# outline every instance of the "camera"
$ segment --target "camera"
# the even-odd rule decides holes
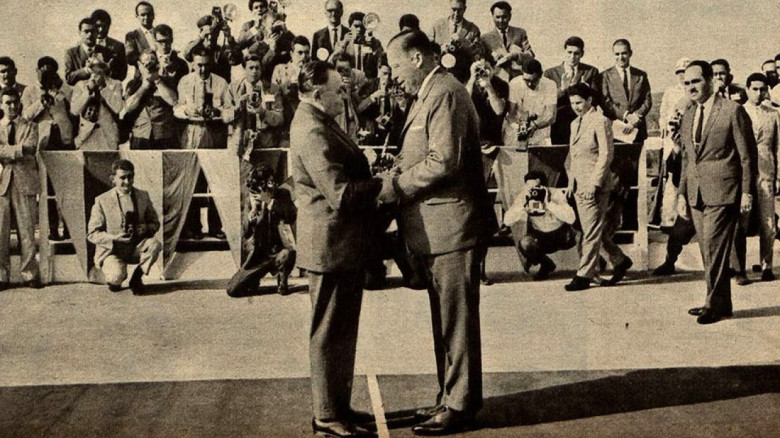
[[[285,31],[286,27],[285,23],[282,21],[277,21],[272,24],[271,29],[271,33],[274,34],[279,35],[283,33]]]
[[[385,114],[381,114],[376,120],[378,129],[385,130],[385,131],[389,130],[391,122],[391,118],[390,114],[386,113]]]
[[[450,42],[446,47],[446,51],[450,53],[453,53],[459,50],[461,46],[461,41],[458,39],[454,39],[450,41]]]
[[[366,39],[365,35],[360,34],[356,34],[353,41],[355,45],[361,45],[365,44],[366,40]]]
[[[219,27],[220,26],[224,23],[224,19],[223,17],[221,8],[218,6],[214,6],[212,9],[211,15],[215,18],[215,22],[214,25]]]
[[[159,71],[160,66],[157,60],[152,59],[145,63],[144,66],[149,72],[154,72]]]
[[[253,169],[246,181],[246,186],[252,194],[258,194],[264,191],[274,191],[272,190],[278,186],[271,171],[266,165],[261,165],[254,169]]]
[[[50,106],[54,105],[55,101],[54,97],[51,94],[47,93],[43,93],[41,96],[41,103],[45,106]]]
[[[518,141],[523,142],[528,140],[530,136],[529,132],[528,132],[533,122],[537,119],[537,115],[533,114],[528,116],[524,123],[521,124],[518,130],[517,137]]]
[[[129,211],[124,213],[122,225],[123,231],[125,235],[130,236],[131,240],[135,239],[142,236],[135,236],[138,219],[138,214],[134,211]]]
[[[258,107],[261,103],[262,98],[260,92],[256,90],[254,90],[249,94],[248,101],[249,105],[253,107]]]
[[[525,209],[529,216],[540,216],[545,214],[546,210],[545,206],[548,195],[548,191],[546,187],[542,186],[536,186],[531,188],[526,196]]]
[[[486,68],[482,66],[478,66],[475,70],[475,78],[478,79],[484,78],[489,76],[490,75],[490,71]]]
[[[92,123],[97,123],[99,114],[100,102],[99,98],[95,98],[94,96],[89,98],[88,102],[82,113],[82,117],[86,120]]]
[[[204,98],[203,105],[201,109],[201,114],[204,119],[210,119],[214,117],[216,113],[216,111],[213,105],[213,93],[205,93]]]

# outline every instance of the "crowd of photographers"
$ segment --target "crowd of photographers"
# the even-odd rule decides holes
[[[278,181],[288,176],[281,154],[272,159],[263,150],[289,148],[289,127],[299,101],[297,84],[299,71],[311,58],[332,62],[341,76],[344,109],[337,121],[345,133],[367,149],[376,171],[391,166],[407,113],[415,101],[395,79],[381,42],[373,32],[380,19],[376,14],[353,11],[343,24],[344,5],[338,0],[324,2],[327,25],[309,37],[292,33],[287,27],[284,3],[277,0],[248,0],[252,19],[240,26],[232,26],[235,6],[217,7],[197,21],[198,37],[185,45],[181,52],[174,50],[174,31],[168,24],[157,24],[153,4],[141,0],[134,8],[139,27],[127,33],[123,42],[110,37],[111,15],[100,8],[78,23],[79,44],[66,51],[62,68],[52,56],[42,56],[37,63],[37,83],[26,87],[17,82],[14,60],[0,56],[0,107],[13,130],[2,134],[8,147],[28,142],[18,153],[2,155],[1,164],[15,173],[6,190],[0,210],[15,212],[23,254],[22,277],[29,286],[39,285],[31,230],[34,226],[37,183],[25,182],[23,175],[35,166],[34,160],[25,159],[40,150],[115,150],[126,142],[130,149],[231,149],[240,159],[244,179],[261,166]],[[524,29],[510,25],[512,6],[503,0],[490,5],[494,28],[485,33],[464,17],[467,0],[449,0],[450,14],[436,21],[429,33],[439,64],[466,86],[479,116],[486,178],[490,178],[498,144],[523,152],[530,145],[570,144],[572,123],[580,117],[566,92],[577,84],[587,84],[589,91],[579,93],[612,122],[616,139],[640,144],[647,138],[647,117],[653,104],[647,74],[631,65],[631,42],[620,38],[612,45],[616,64],[603,72],[582,62],[586,42],[574,35],[563,42],[563,63],[543,70]],[[553,189],[571,186],[573,178],[554,172],[540,174],[531,172],[523,178],[530,186],[506,208],[505,228],[520,223],[524,229],[514,235],[525,270],[539,264],[535,279],[544,279],[556,268],[545,252],[575,246],[574,231],[583,227],[582,205],[573,218]],[[661,108],[661,130],[665,145],[662,186],[679,182],[679,120],[689,102],[681,82],[688,60],[682,59],[674,66],[681,83],[665,93]],[[661,223],[673,229],[668,258],[656,274],[671,274],[680,247],[690,239],[692,227],[675,215],[674,196],[666,196]],[[605,236],[601,248],[612,248],[610,235],[618,228],[623,205],[618,181],[593,217]],[[208,207],[208,234],[225,239],[215,206],[200,199],[190,213],[183,231],[185,237],[202,238],[199,208]],[[746,91],[733,84],[727,60],[712,61],[718,93],[740,103],[747,103]],[[761,105],[778,81],[774,59],[762,65],[762,74],[751,76],[746,88],[758,87],[761,97],[750,101]],[[619,282],[633,262],[623,254],[613,253],[613,283]],[[771,252],[762,236],[761,279],[771,279]],[[773,198],[776,189],[776,146],[766,159],[775,163],[765,167],[773,186],[766,188]],[[420,29],[419,18],[408,13],[399,19],[399,30]],[[52,209],[50,239],[61,239],[56,209]],[[570,285],[572,291],[587,287],[594,275],[590,267],[586,277]],[[774,235],[774,206],[768,220],[761,235]],[[744,255],[733,264],[739,278],[745,276]],[[11,224],[4,220],[0,234],[5,248]],[[380,265],[372,274],[380,286],[385,273]],[[7,286],[9,275],[6,261],[0,285]],[[240,65],[245,75],[233,78],[233,67]],[[30,123],[34,126],[23,140],[20,133]],[[769,206],[763,206],[762,217],[770,215]]]

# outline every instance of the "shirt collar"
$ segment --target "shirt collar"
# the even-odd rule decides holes
[[[1,120],[0,118],[0,126],[4,127],[4,128],[8,127],[11,121],[9,118],[5,117],[4,116]]]
[[[426,76],[417,92],[417,93],[418,98],[423,91],[424,91],[426,86],[433,76],[437,71],[437,70],[441,67],[437,66]]]

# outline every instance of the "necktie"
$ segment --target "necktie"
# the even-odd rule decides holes
[[[10,145],[15,145],[16,143],[15,128],[15,124],[12,120],[8,125],[7,138],[9,146]]]
[[[362,71],[363,69],[362,56],[362,51],[361,49],[362,45],[356,45],[356,67],[357,69]]]
[[[338,41],[338,36],[337,31],[338,33],[338,28],[332,28],[332,47],[336,47],[335,46]]]
[[[625,68],[623,68],[623,86],[625,93],[628,98],[629,95],[629,89],[628,74],[628,70]]]
[[[576,128],[575,135],[578,135],[579,133],[582,122],[582,117],[578,117],[577,127]]]
[[[507,37],[506,30],[503,30],[501,31],[502,35],[502,39],[504,48],[508,48],[508,41]]]
[[[694,142],[697,150],[701,142],[702,133],[703,127],[704,109],[704,105],[698,105],[698,120],[695,132],[694,138]]]

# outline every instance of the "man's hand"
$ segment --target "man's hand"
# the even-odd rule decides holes
[[[629,113],[626,117],[626,121],[634,127],[637,127],[641,122],[641,118],[637,115],[633,113]]]
[[[398,197],[395,191],[394,187],[393,180],[397,173],[391,172],[387,172],[379,175],[382,181],[382,186],[379,194],[377,198],[377,202],[381,205],[386,204],[394,204],[398,202]]]
[[[135,236],[142,239],[146,237],[148,231],[148,227],[144,224],[140,224],[135,227]]]
[[[265,40],[269,47],[270,52],[271,51],[275,51],[276,45],[281,34],[277,33],[270,33],[266,38]]]
[[[682,194],[678,194],[677,201],[677,212],[678,216],[685,220],[690,220],[688,213],[688,209],[686,196]]]
[[[370,99],[375,102],[386,96],[386,91],[384,87],[380,86],[378,90],[371,94]]]
[[[290,257],[290,252],[287,248],[283,249],[278,253],[274,256],[274,261],[277,268],[278,269],[282,269],[286,264]]]
[[[583,200],[592,200],[596,197],[595,196],[597,189],[598,188],[594,186],[589,188],[578,190],[575,195],[579,198]]]
[[[740,212],[743,214],[749,214],[752,208],[752,195],[748,193],[744,193],[741,195],[740,206]]]
[[[115,242],[120,243],[130,243],[131,241],[132,236],[126,233],[120,233],[122,234],[117,234],[112,236],[112,240]]]
[[[184,113],[188,116],[193,117],[197,117],[201,115],[200,112],[200,108],[197,107],[193,105],[192,105],[185,107]]]

